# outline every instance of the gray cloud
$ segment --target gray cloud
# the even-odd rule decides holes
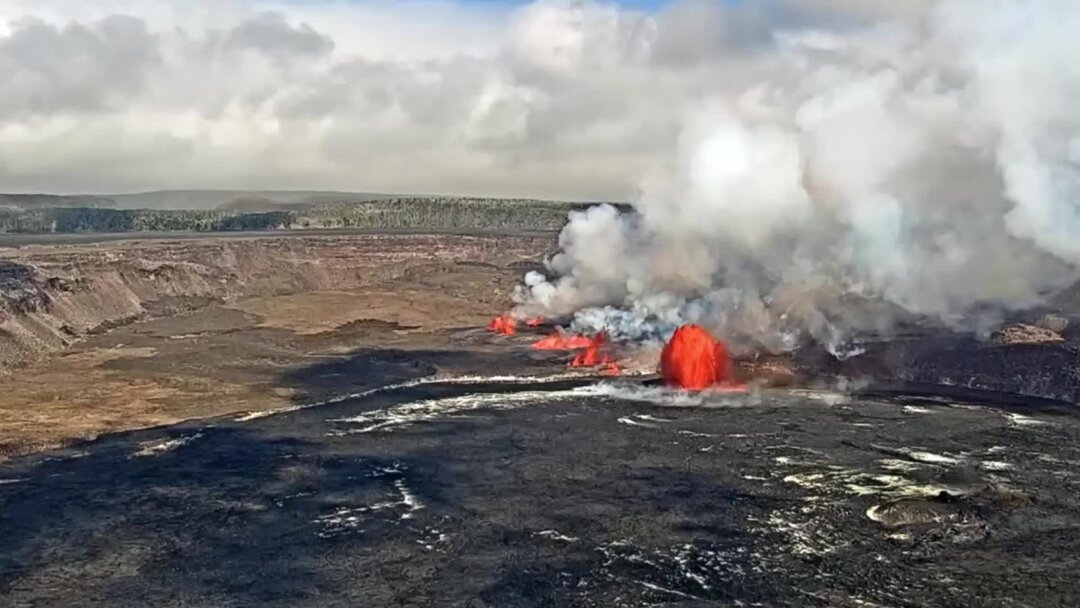
[[[765,23],[744,11],[730,15],[695,1],[655,16],[592,1],[542,0],[510,13],[491,12],[480,18],[473,8],[442,6],[428,24],[421,6],[350,5],[325,14],[300,6],[234,2],[201,21],[199,3],[148,0],[142,13],[63,22],[43,4],[27,3],[9,19],[7,35],[0,33],[0,78],[8,92],[0,102],[0,119],[10,127],[0,131],[3,182],[41,190],[70,189],[116,190],[179,186],[345,188],[403,191],[443,191],[578,198],[626,198],[635,194],[648,167],[674,143],[682,115],[701,100],[744,84],[757,67],[741,56],[749,45],[770,42]],[[389,38],[397,27],[405,54],[391,52],[399,45],[384,43],[382,53],[367,53],[357,41]],[[97,159],[91,177],[77,160],[84,155]],[[162,15],[181,16],[171,28]],[[463,42],[482,34],[483,44]]]
[[[60,27],[30,17],[13,22],[11,33],[0,41],[0,122],[36,114],[48,114],[66,111],[123,111],[125,102],[142,91],[148,70],[160,62],[157,41],[141,19],[125,16],[111,16],[88,24],[73,23]]]
[[[282,61],[287,61],[327,55],[334,49],[334,43],[332,39],[316,31],[309,25],[305,23],[293,26],[288,23],[284,14],[277,12],[268,12],[259,14],[236,26],[226,33],[223,40],[224,48],[231,50],[248,50],[258,52]]]

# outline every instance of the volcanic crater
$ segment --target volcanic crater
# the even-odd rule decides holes
[[[985,335],[958,333],[927,323],[863,345],[864,354],[841,360],[813,346],[791,354],[750,353],[729,363],[713,342],[643,349],[556,331],[561,320],[503,318],[514,284],[556,247],[554,234],[422,234],[356,233],[27,243],[0,249],[0,458],[0,596],[11,605],[551,606],[738,605],[801,606],[1069,606],[1079,589],[1074,556],[1080,553],[1080,424],[1074,405],[1080,397],[1078,297],[1064,292],[1044,308],[1011,316]],[[673,364],[685,351],[708,360],[700,370]]]

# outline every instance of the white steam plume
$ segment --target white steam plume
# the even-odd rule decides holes
[[[758,61],[762,76],[756,84],[719,90],[686,118],[674,157],[646,180],[631,215],[606,206],[571,215],[546,275],[531,272],[518,292],[519,314],[572,315],[581,328],[605,327],[621,338],[660,336],[682,322],[701,322],[744,345],[789,350],[807,333],[842,356],[854,353],[848,337],[858,331],[886,331],[901,314],[932,315],[953,321],[979,308],[1023,307],[1076,280],[1080,256],[1080,81],[1080,3],[1069,0],[948,0],[929,4],[916,16],[905,15],[849,31],[773,29],[769,56]]]

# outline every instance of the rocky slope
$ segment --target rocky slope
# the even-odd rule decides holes
[[[1064,316],[1050,315],[1051,323],[1063,329],[1061,333],[1030,323],[1009,323],[985,338],[929,325],[916,331],[886,340],[867,341],[861,354],[839,361],[823,349],[810,347],[789,355],[756,357],[738,362],[745,376],[765,379],[777,385],[834,384],[859,392],[894,393],[996,402],[1016,405],[1046,401],[1071,404],[1080,403],[1080,324]]]
[[[151,315],[165,315],[238,298],[326,290],[349,290],[371,284],[430,260],[502,263],[539,254],[552,244],[548,236],[355,235],[301,236],[293,234],[274,237],[184,240],[130,241],[100,245],[31,246],[15,249],[0,249],[0,371],[24,365],[63,348],[92,332]]]

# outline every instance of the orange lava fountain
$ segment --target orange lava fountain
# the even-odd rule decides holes
[[[606,332],[601,332],[592,337],[582,351],[577,354],[569,364],[572,367],[591,367],[612,364],[611,358],[600,351],[607,343],[608,337]]]
[[[516,332],[516,322],[509,314],[496,317],[488,324],[487,328],[496,333],[502,335],[514,335]]]
[[[687,390],[699,391],[712,387],[742,388],[733,384],[733,368],[728,355],[727,347],[723,342],[716,339],[703,328],[697,325],[685,325],[677,329],[662,351],[660,371],[665,383],[670,386]]]

